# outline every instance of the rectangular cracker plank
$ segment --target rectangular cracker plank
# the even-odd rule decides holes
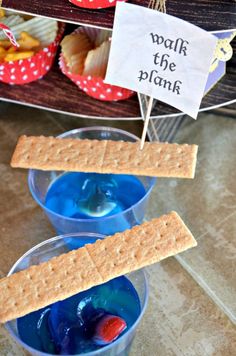
[[[177,213],[171,211],[171,213],[144,223],[122,233],[118,233],[103,240],[99,240],[94,243],[54,258],[37,266],[32,266],[27,269],[0,280],[0,322],[5,322],[14,319],[58,301],[65,299],[82,291],[106,282],[112,279],[156,262],[185,250],[197,244],[194,238]]]
[[[96,267],[105,282],[111,279],[157,262],[163,259],[183,251],[196,245],[196,242],[192,235],[177,213],[173,212],[171,213],[144,223],[122,233],[116,233],[114,236],[106,238],[106,241],[101,240],[94,244],[89,244],[86,247],[93,261],[96,261]]]
[[[60,138],[48,137],[33,137],[21,136],[18,142],[11,161],[11,166],[17,168],[29,168],[45,170],[56,170],[122,174],[130,174],[163,177],[193,178],[195,173],[198,146],[194,145],[161,143],[157,142],[146,142],[142,151],[139,142],[132,142],[101,140],[102,141],[84,139],[84,140]]]
[[[46,137],[42,136],[36,137],[32,136],[28,137],[23,135],[19,139],[11,161],[11,167],[28,168],[32,168],[44,170],[59,170],[75,171],[79,170],[85,172],[91,172],[100,171],[102,166],[106,145],[106,141],[89,140],[85,139],[84,140],[66,139],[60,139],[52,137]]]
[[[24,315],[48,305],[52,303],[56,300],[63,300],[75,294],[80,290],[84,290],[89,289],[90,285],[103,283],[102,278],[93,263],[85,247],[72,251],[54,258],[49,261],[36,266],[36,265],[7,277],[0,280],[0,322],[4,322]]]

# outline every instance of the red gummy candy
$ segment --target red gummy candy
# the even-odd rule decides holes
[[[111,315],[106,315],[101,319],[97,325],[96,330],[96,332],[94,336],[94,342],[100,345],[105,345],[110,343],[114,341],[122,332],[127,326],[125,320],[117,316]]]

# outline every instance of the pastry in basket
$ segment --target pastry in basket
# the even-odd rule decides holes
[[[63,73],[67,76],[87,94],[97,99],[108,101],[125,99],[131,96],[133,92],[129,90],[107,84],[104,83],[109,56],[111,41],[111,31],[91,28],[81,27],[73,33],[65,37],[61,43],[61,48],[60,67]]]

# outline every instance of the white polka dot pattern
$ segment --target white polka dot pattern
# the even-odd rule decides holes
[[[88,80],[88,76],[84,76],[73,74],[69,71],[64,59],[61,54],[59,64],[61,71],[70,79],[82,90],[88,95],[96,99],[106,101],[114,101],[123,100],[131,97],[134,93],[133,91],[123,88],[104,83],[104,79],[96,77],[91,77]]]
[[[56,53],[59,44],[64,31],[65,25],[60,23],[58,34],[56,40],[47,47],[43,49],[30,58],[11,62],[4,63],[0,63],[0,81],[6,83],[13,85],[16,84],[25,84],[39,79],[45,75],[50,69],[53,63]]]
[[[85,76],[74,74],[70,72],[68,67],[61,53],[59,61],[59,66],[63,74],[65,74],[72,81],[82,90],[88,95],[96,99],[104,101],[113,101],[124,100],[132,96],[134,92],[128,89],[123,88],[116,86],[104,83],[104,79],[97,77],[92,77],[91,75]],[[81,27],[77,29],[72,33],[85,33],[93,42],[98,34],[99,29],[86,27]]]
[[[69,0],[71,3],[79,7],[95,9],[107,8],[108,7],[114,7],[118,1],[122,2],[120,1],[124,2],[128,0]]]

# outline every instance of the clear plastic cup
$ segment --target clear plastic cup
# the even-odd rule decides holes
[[[45,206],[45,199],[49,187],[58,177],[64,173],[60,171],[50,171],[30,170],[29,173],[28,180],[29,188],[34,199],[43,209],[58,234],[63,234],[81,232],[85,231],[108,235],[128,229],[135,225],[142,223],[145,213],[149,197],[156,180],[155,178],[143,176],[138,177],[145,189],[146,193],[138,202],[129,208],[121,212],[108,217],[104,217],[88,219],[80,219],[67,217],[56,213]],[[90,127],[86,128],[77,129],[63,133],[63,134],[58,137],[70,138],[108,140],[121,140],[134,142],[140,138],[126,131],[108,127]]]
[[[81,247],[87,243],[95,242],[98,239],[104,238],[104,235],[89,233],[78,233],[76,234],[69,234],[55,237],[45,241],[35,246],[22,256],[14,265],[11,269],[8,274],[9,275],[29,267],[33,264],[35,265],[46,261],[54,257],[67,252],[71,249],[70,244],[77,248]],[[132,283],[138,294],[141,306],[141,311],[139,316],[133,325],[126,333],[111,344],[93,352],[84,353],[78,355],[93,356],[127,356],[131,347],[132,342],[136,332],[137,327],[145,311],[147,305],[149,293],[147,279],[144,270],[139,270],[126,275],[126,276]],[[51,354],[38,351],[26,344],[20,339],[17,328],[16,320],[6,323],[6,327],[12,337],[32,355],[43,356],[50,356]]]

